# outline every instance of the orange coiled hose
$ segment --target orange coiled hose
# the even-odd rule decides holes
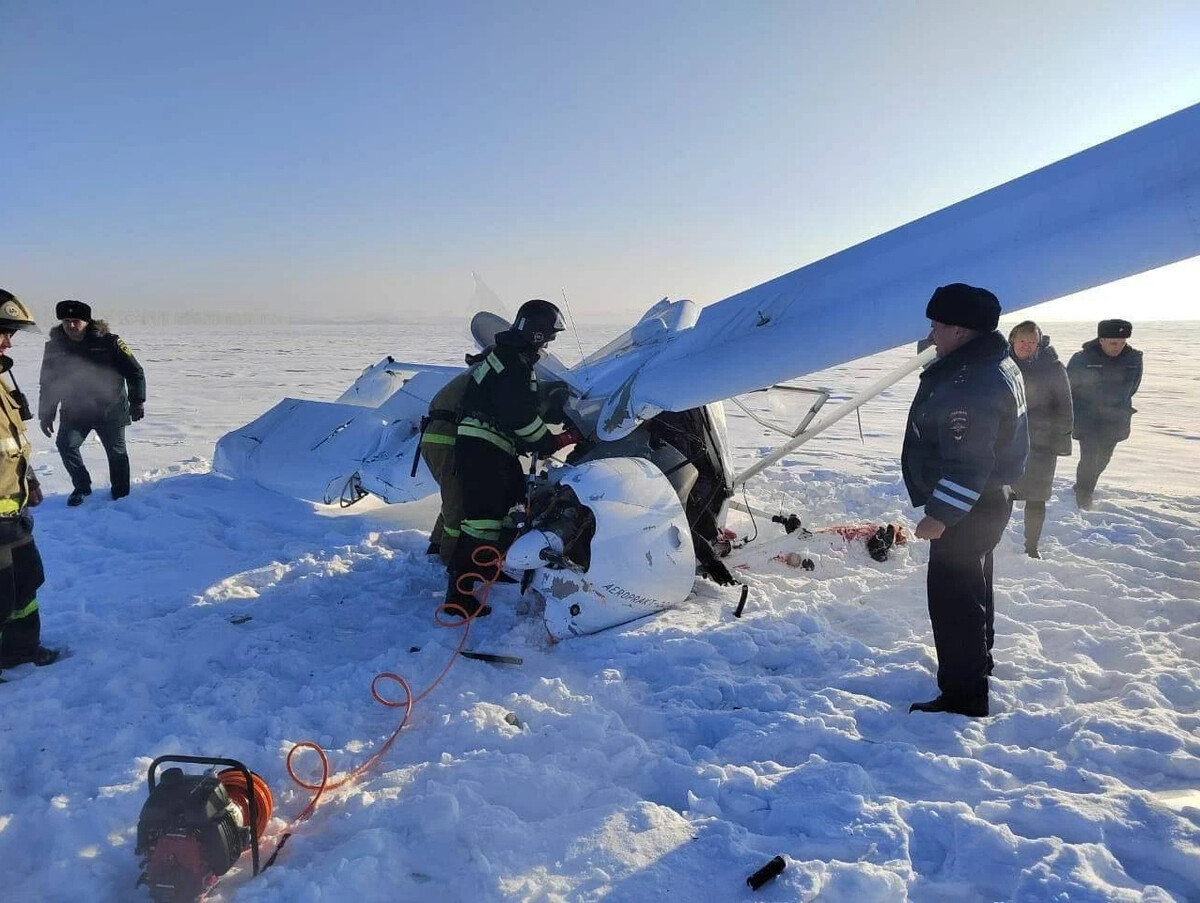
[[[286,758],[286,767],[289,775],[296,784],[315,793],[303,811],[286,826],[265,868],[273,864],[296,825],[310,818],[326,791],[338,789],[354,782],[377,763],[390,749],[409,719],[416,703],[426,698],[447,674],[466,644],[472,623],[478,615],[469,616],[463,608],[453,603],[444,603],[435,610],[435,622],[442,627],[463,627],[462,635],[457,646],[444,668],[425,690],[415,697],[410,686],[403,677],[391,672],[381,672],[372,679],[370,690],[373,698],[386,707],[404,709],[400,722],[391,734],[374,754],[342,778],[331,782],[329,757],[320,745],[310,740],[301,741],[292,747]],[[503,565],[503,555],[496,546],[482,544],[472,552],[472,562],[482,570],[495,569],[490,578],[479,572],[465,573],[458,578],[458,588],[463,592],[471,592],[471,583],[479,582],[477,597],[482,609]],[[301,749],[311,749],[318,755],[321,765],[321,777],[315,783],[298,777],[293,767],[293,758]],[[384,698],[379,689],[379,681],[387,679],[397,684],[404,693],[400,701]],[[445,614],[455,615],[460,620],[446,620]]]

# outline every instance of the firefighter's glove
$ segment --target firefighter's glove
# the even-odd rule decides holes
[[[45,419],[40,421],[40,428],[44,435],[48,438],[53,436],[54,430],[53,419]]]
[[[137,403],[139,404],[131,404],[130,409],[130,417],[132,421],[140,421],[144,416],[145,412],[143,404]]]
[[[557,435],[556,439],[556,450],[569,446],[576,445],[583,441],[585,437],[578,428],[572,426]]]

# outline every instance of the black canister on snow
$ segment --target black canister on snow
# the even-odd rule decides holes
[[[780,874],[786,868],[786,862],[783,857],[777,855],[761,868],[746,878],[747,885],[753,890],[757,890]]]

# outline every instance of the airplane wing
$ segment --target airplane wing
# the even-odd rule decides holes
[[[592,394],[605,397],[596,426],[601,439],[618,439],[661,410],[680,411],[914,341],[927,332],[923,307],[935,287],[957,281],[984,286],[998,295],[1005,313],[1015,311],[1200,254],[1200,103],[705,308],[692,328],[672,333],[654,352],[592,380]]]
[[[234,478],[252,480],[276,492],[322,504],[354,501],[362,488],[392,503],[414,501],[437,491],[437,485],[423,461],[417,461],[421,421],[433,397],[462,367],[404,364],[389,357],[367,369],[335,403],[287,398],[251,423],[226,433],[218,442],[214,454],[214,470]]]
[[[460,366],[435,365],[397,361],[389,355],[375,365],[365,368],[358,378],[335,402],[366,407],[375,407],[383,403],[408,382],[411,377],[420,372],[445,373],[448,379],[464,368]]]

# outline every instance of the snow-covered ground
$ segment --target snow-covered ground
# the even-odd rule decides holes
[[[1200,384],[1200,323],[1136,326],[1133,343],[1147,353],[1132,440],[1120,446],[1089,513],[1069,504],[1074,459],[1062,459],[1039,562],[1022,555],[1019,512],[997,553],[997,662],[991,719],[906,714],[908,702],[933,696],[935,663],[924,597],[925,545],[908,544],[882,564],[828,532],[801,541],[760,520],[757,540],[737,555],[751,593],[744,617],[734,619],[735,594],[702,584],[688,606],[592,637],[548,646],[538,623],[518,614],[514,588],[494,590],[495,615],[472,626],[469,647],[523,657],[519,668],[457,659],[377,767],[348,789],[330,794],[266,873],[230,872],[211,897],[223,901],[570,900],[1200,900]],[[364,762],[397,726],[399,714],[372,701],[368,686],[379,671],[396,671],[420,693],[448,663],[462,633],[433,623],[445,575],[424,553],[433,505],[321,510],[209,472],[214,441],[287,395],[331,399],[381,356],[457,363],[465,346],[462,330],[427,327],[144,327],[122,331],[148,370],[147,418],[129,431],[136,484],[131,498],[112,503],[98,444],[87,455],[101,489],[76,510],[65,508],[68,482],[51,442],[34,435],[47,500],[36,516],[49,580],[41,593],[45,640],[75,653],[52,667],[10,669],[0,693],[0,847],[5,901],[138,901],[135,830],[150,759],[167,752],[238,758],[263,775],[277,805],[264,852],[310,797],[287,776],[284,757],[306,738],[325,746],[338,773]],[[853,416],[753,483],[751,501],[800,513],[807,526],[914,521],[899,476],[900,434],[915,375],[862,410],[863,443]],[[894,352],[806,379],[846,394],[904,356]],[[731,438],[743,464],[769,443],[761,426],[730,413]],[[20,384],[34,396],[41,343],[22,335],[14,352]],[[1093,324],[1047,324],[1064,361],[1092,333]],[[788,870],[755,894],[743,879],[777,853]],[[789,550],[814,559],[811,573],[771,560]],[[300,771],[312,776],[315,756],[300,754]]]

